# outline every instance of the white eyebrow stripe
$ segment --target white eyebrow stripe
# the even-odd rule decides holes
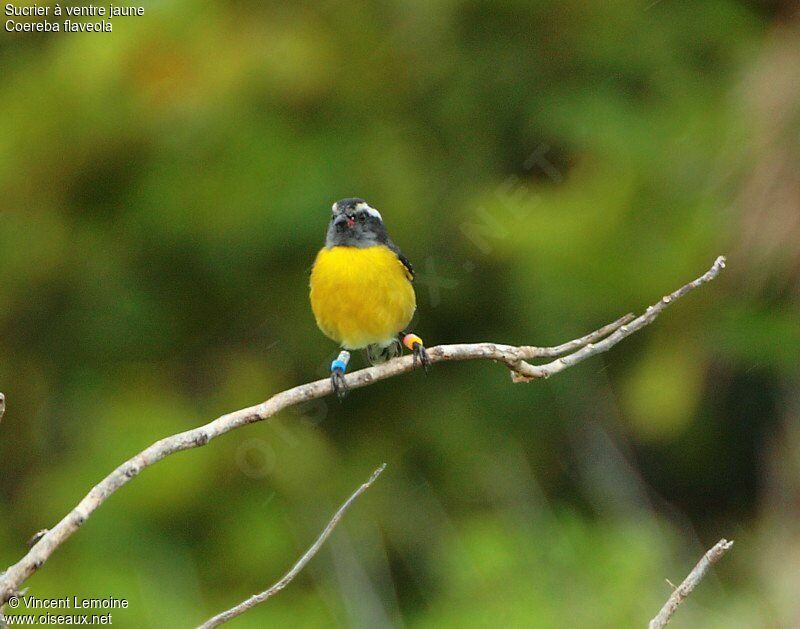
[[[366,203],[359,203],[356,209],[365,211],[372,216],[382,220],[382,216],[378,210],[370,206]]]

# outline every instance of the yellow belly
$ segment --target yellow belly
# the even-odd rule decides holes
[[[416,307],[415,294],[407,271],[394,252],[382,245],[368,248],[344,247],[323,248],[318,254],[310,277],[310,300],[317,324],[323,333],[347,349],[360,349],[372,344],[387,344],[410,323]]]

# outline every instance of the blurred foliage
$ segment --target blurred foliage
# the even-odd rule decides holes
[[[644,306],[702,272],[720,252],[729,254],[729,269],[718,281],[669,309],[657,323],[611,351],[547,382],[512,386],[504,370],[489,364],[451,364],[356,391],[342,405],[324,399],[164,461],[114,496],[29,582],[32,595],[125,596],[132,607],[114,614],[115,625],[130,627],[189,626],[275,581],[320,531],[332,511],[383,460],[389,470],[352,511],[308,570],[278,597],[237,621],[243,626],[642,627],[670,594],[663,578],[679,581],[704,550],[722,536],[736,538],[736,548],[676,615],[675,627],[795,626],[799,617],[800,552],[797,419],[800,269],[800,75],[800,36],[788,4],[726,0],[594,3],[459,0],[295,3],[174,0],[146,6],[145,17],[119,20],[110,34],[7,34],[0,39],[0,385],[9,407],[0,429],[0,564],[15,562],[32,532],[51,525],[113,467],[151,442],[325,373],[336,348],[316,330],[307,301],[307,271],[323,236],[332,201],[362,195],[382,211],[389,230],[418,269],[418,331],[429,344],[468,340],[555,345]]]

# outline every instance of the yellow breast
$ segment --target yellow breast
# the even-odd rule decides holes
[[[323,333],[347,349],[360,349],[374,343],[387,344],[410,323],[416,307],[415,295],[409,273],[393,251],[384,246],[362,248],[340,247],[322,248],[316,258],[310,280],[310,300],[317,324]]]

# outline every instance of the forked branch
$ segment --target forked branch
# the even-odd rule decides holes
[[[331,381],[327,378],[297,386],[275,394],[263,403],[226,414],[202,426],[161,439],[119,466],[101,481],[65,516],[39,539],[26,555],[0,575],[0,607],[4,604],[36,570],[40,568],[60,545],[65,542],[108,497],[126,484],[143,470],[178,452],[206,445],[209,441],[244,425],[268,419],[286,408],[332,394]],[[720,256],[706,273],[660,300],[639,316],[628,315],[581,338],[553,347],[513,346],[487,343],[443,345],[430,348],[428,353],[432,363],[451,361],[489,360],[504,363],[510,370],[515,383],[550,377],[596,354],[607,351],[626,337],[650,323],[669,305],[692,290],[714,279],[725,266],[725,259]],[[411,371],[414,367],[411,355],[406,355],[383,364],[356,371],[346,376],[347,385],[352,390]],[[539,358],[557,358],[551,362],[535,365],[528,362]]]

